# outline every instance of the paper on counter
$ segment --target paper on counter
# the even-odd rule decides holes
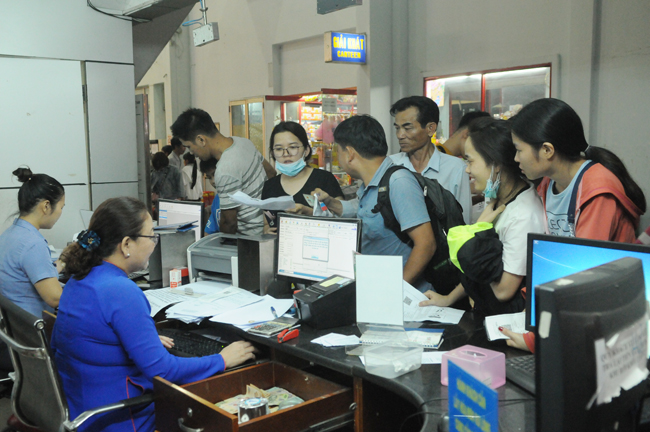
[[[246,194],[240,191],[230,194],[231,199],[236,202],[252,207],[259,208],[265,210],[281,211],[293,208],[295,207],[295,202],[292,196],[285,196],[269,198],[263,200],[252,198]]]
[[[491,341],[503,339],[510,339],[498,330],[499,326],[517,333],[526,333],[525,324],[526,311],[522,312],[509,314],[504,314],[489,316],[485,317],[485,326],[488,339]]]
[[[185,321],[189,319],[191,322],[206,317],[210,317],[230,311],[260,301],[262,298],[245,290],[230,286],[227,288],[215,291],[215,293],[206,295],[200,298],[174,305],[166,313],[167,318],[179,319]]]
[[[285,314],[293,305],[293,299],[276,299],[269,295],[266,295],[259,301],[237,309],[219,314],[210,318],[210,321],[230,324],[240,326],[245,326],[252,325],[273,320],[275,317],[270,310],[273,306],[278,316]]]
[[[426,296],[407,282],[403,280],[403,297],[404,321],[407,322],[411,321],[415,322],[434,321],[446,324],[458,324],[463,316],[464,311],[448,307],[430,306],[420,307],[419,303],[428,299]]]
[[[193,297],[187,296],[183,291],[179,291],[178,289],[163,288],[161,289],[151,289],[143,292],[151,307],[151,311],[150,316],[154,316],[161,310],[168,305],[194,299]]]
[[[446,353],[446,352],[431,351],[433,352],[422,352],[422,364],[442,364],[442,355]],[[365,366],[365,356],[358,356],[363,365]]]
[[[442,355],[446,353],[446,351],[441,352],[439,351],[431,351],[429,352],[423,352],[422,355],[422,364],[441,364],[442,362]]]
[[[329,334],[322,336],[311,341],[313,343],[319,344],[326,347],[337,347],[346,346],[357,345],[361,343],[359,338],[355,335],[346,335],[334,333],[329,333]]]

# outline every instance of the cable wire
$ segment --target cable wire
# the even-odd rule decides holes
[[[124,15],[114,14],[109,13],[101,10],[96,7],[92,4],[91,0],[87,0],[87,5],[92,9],[95,11],[108,16],[122,20],[134,22],[143,23],[149,22],[152,20],[146,19],[136,18]]]

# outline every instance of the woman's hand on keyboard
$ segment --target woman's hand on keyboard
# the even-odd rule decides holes
[[[516,348],[526,351],[530,351],[527,346],[523,338],[523,334],[510,331],[509,329],[503,327],[499,327],[499,331],[510,339],[507,340],[507,345]]]
[[[237,366],[249,360],[255,360],[255,353],[259,351],[249,342],[243,341],[239,341],[230,344],[222,350],[220,354],[222,355],[226,368]]]
[[[159,337],[164,347],[169,349],[174,347],[174,344],[173,339],[166,336],[159,335]]]

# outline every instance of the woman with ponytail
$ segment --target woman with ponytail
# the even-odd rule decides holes
[[[41,229],[51,229],[58,220],[65,205],[65,194],[63,186],[55,179],[45,174],[33,174],[29,168],[18,168],[13,173],[22,184],[18,193],[18,202],[19,214],[11,226],[0,235],[0,288],[3,296],[35,316],[40,317],[44,309],[51,311],[58,306],[62,290],[58,281],[59,265],[52,262],[47,241],[39,231]]]
[[[512,137],[517,151],[515,159],[526,176],[532,180],[543,178],[537,190],[543,201],[547,222],[547,231],[554,235],[630,243],[636,240],[635,231],[639,223],[639,219],[646,209],[646,202],[643,192],[630,176],[622,161],[612,152],[603,148],[591,146],[587,143],[581,121],[577,113],[566,103],[557,99],[548,98],[537,100],[524,107],[512,120]],[[534,338],[532,333],[522,335],[503,330],[511,339],[507,344],[523,349],[534,350]]]
[[[183,182],[185,190],[185,198],[188,200],[201,200],[203,193],[203,189],[201,181],[202,174],[199,170],[198,164],[194,155],[188,152],[183,155],[184,165],[182,172]]]
[[[91,408],[132,398],[153,390],[153,376],[160,376],[172,382],[181,384],[206,378],[254,357],[254,348],[247,342],[236,342],[223,349],[220,354],[205,357],[185,358],[173,356],[163,347],[174,345],[172,340],[159,338],[153,320],[150,316],[151,307],[140,288],[128,278],[128,274],[146,267],[159,238],[153,231],[153,223],[145,205],[136,199],[128,197],[108,199],[94,211],[88,229],[79,235],[77,241],[66,248],[61,257],[66,262],[65,273],[71,277],[62,295],[51,343],[72,418]],[[153,432],[155,427],[154,408],[151,404],[143,408],[115,411],[94,417],[82,426],[79,431],[123,432],[136,430],[146,432]]]

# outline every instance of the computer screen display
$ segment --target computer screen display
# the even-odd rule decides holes
[[[534,290],[536,286],[578,272],[604,264],[625,257],[632,257],[642,259],[646,288],[646,298],[650,298],[650,247],[641,245],[582,239],[539,234],[528,234],[527,286],[527,306],[526,311],[527,329],[532,331],[536,325],[535,312],[535,299]]]
[[[355,278],[353,253],[360,252],[361,228],[361,220],[355,219],[321,218],[280,213],[278,227],[278,255],[277,275],[309,281],[319,281],[336,274],[353,279]]]
[[[197,228],[194,229],[196,236],[196,241],[201,239],[205,224],[203,214],[203,203],[196,201],[181,201],[160,199],[158,211],[158,225],[161,226],[197,221]]]

